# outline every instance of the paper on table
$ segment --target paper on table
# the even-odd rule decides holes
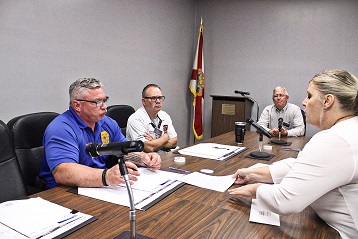
[[[136,189],[144,191],[148,191],[152,192],[158,189],[171,181],[173,181],[177,180],[183,176],[183,174],[159,170],[153,170],[146,168],[138,168],[138,172],[139,171],[141,175],[137,177],[138,180],[134,182],[133,186],[132,184],[132,189]]]
[[[13,239],[27,239],[29,238],[17,232],[6,226],[1,223],[0,224],[0,238]]]
[[[43,239],[48,239],[55,238],[66,232],[79,225],[85,222],[91,218],[93,217],[90,215],[79,212],[78,212],[75,214],[79,216],[75,218],[75,220],[68,222],[65,223],[55,230],[48,234],[40,238]]]
[[[212,176],[197,172],[196,172],[185,175],[180,179],[179,180],[186,183],[203,188],[204,188],[216,191],[223,192],[229,188],[234,182],[236,178],[232,178],[232,175],[222,176]]]
[[[13,201],[9,201],[1,204],[0,211],[0,222],[25,235],[30,238],[36,238],[50,231],[58,226],[58,222],[66,217],[66,215],[70,215],[72,210],[50,202],[38,197],[39,198],[33,198],[21,200]]]
[[[133,196],[134,198],[135,208],[140,209],[144,211],[146,206],[164,194],[169,192],[174,189],[182,183],[178,179],[184,175],[176,173],[159,170],[153,171],[149,169],[145,168],[137,168],[141,174],[131,187],[132,187]],[[130,206],[129,201],[128,192],[125,185],[118,186],[114,186],[97,188],[86,188],[78,187],[78,194],[83,195],[105,201],[129,207]]]
[[[129,207],[129,203],[128,192],[126,188],[127,187],[119,186],[108,186],[110,187],[92,188],[85,188],[79,187],[78,190],[78,194],[90,197],[109,202]],[[139,190],[133,190],[133,191],[135,202],[138,200],[141,200],[147,197],[150,193],[145,191]]]
[[[262,206],[261,208],[257,199],[252,199],[252,201],[250,215],[249,221],[254,222],[265,224],[273,225],[276,226],[280,226],[280,222],[279,215],[277,214],[264,209],[263,208]]]
[[[86,222],[91,222],[94,217],[80,212],[72,212],[72,210],[38,197],[29,199],[8,201],[0,204],[0,238],[13,238],[22,239],[24,234],[27,238],[36,238],[40,237],[45,239],[49,238],[53,238],[81,225]]]
[[[238,154],[246,149],[245,147],[227,145],[212,143],[200,143],[177,151],[181,154],[199,157],[212,159],[219,160],[225,160],[229,158]]]

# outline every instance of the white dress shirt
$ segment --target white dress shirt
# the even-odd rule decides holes
[[[268,131],[274,128],[278,128],[278,118],[282,118],[284,123],[289,123],[288,127],[283,125],[283,129],[287,130],[287,136],[300,136],[304,135],[305,131],[305,127],[300,107],[291,103],[287,103],[285,107],[281,110],[277,109],[274,104],[266,107],[263,111],[258,122],[257,123]]]
[[[339,232],[342,238],[357,238],[358,232],[358,123],[358,116],[338,123],[329,129],[317,133],[306,145],[302,151],[298,154],[297,159],[291,158],[279,161],[269,166],[270,171],[274,184],[263,184],[257,189],[256,196],[261,204],[267,207],[267,209],[279,214],[290,214],[300,212],[308,206],[312,207],[321,219]]]

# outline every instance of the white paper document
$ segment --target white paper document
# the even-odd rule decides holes
[[[227,145],[212,143],[200,143],[195,145],[179,150],[178,151],[180,154],[199,157],[212,159],[219,160],[225,160],[234,156],[238,154],[246,149],[246,147],[243,147]]]
[[[180,179],[181,181],[192,185],[216,191],[223,192],[227,190],[234,182],[236,178],[232,178],[232,175],[222,176],[212,176],[197,172],[193,172],[195,173],[191,173],[184,176]]]
[[[163,195],[172,191],[177,187],[182,184],[181,181],[177,181],[184,175],[176,173],[159,170],[154,171],[147,168],[137,168],[141,175],[137,177],[139,181],[135,181],[133,185],[131,185],[136,209],[145,210],[147,205],[148,205]],[[78,188],[78,194],[98,199],[120,205],[130,207],[128,192],[125,184],[117,186],[112,186],[97,188]]]
[[[278,226],[280,226],[280,219],[278,214],[274,213],[264,209],[261,207],[260,206],[257,199],[252,199],[251,209],[250,214],[249,221],[254,222],[271,225]]]
[[[21,200],[8,201],[0,204],[0,238],[39,238],[37,237],[46,238],[53,238],[66,232],[92,218],[92,216],[78,212],[61,206],[38,197],[39,198],[33,198]]]
[[[139,181],[135,181],[133,185],[132,184],[132,189],[137,189],[139,190],[152,192],[173,181],[180,179],[183,175],[183,174],[171,172],[160,170],[152,170],[148,168],[138,168],[138,172],[139,171],[141,175],[137,177]]]

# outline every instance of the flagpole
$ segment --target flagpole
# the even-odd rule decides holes
[[[204,69],[203,46],[203,34],[204,28],[202,24],[203,21],[201,16],[197,45],[190,82],[189,87],[190,90],[193,95],[193,120],[192,127],[194,136],[194,142],[203,138],[203,120],[204,98],[204,94],[205,78]]]

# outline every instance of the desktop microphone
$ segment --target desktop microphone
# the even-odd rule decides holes
[[[136,212],[133,193],[130,183],[129,175],[128,174],[128,170],[125,164],[123,157],[119,157],[118,161],[119,167],[120,172],[125,182],[128,193],[129,198],[130,210],[129,214],[130,224],[130,231],[125,231],[123,232],[119,235],[114,238],[115,239],[152,239],[152,238],[139,234],[136,233]],[[132,141],[135,142],[137,141]],[[143,141],[138,141],[141,142]]]
[[[144,147],[144,143],[141,141],[126,141],[122,142],[116,142],[105,144],[91,143],[86,145],[86,153],[91,156],[94,157],[98,157],[102,155],[114,155],[119,156],[117,155],[127,154],[131,152],[139,152],[143,151]]]
[[[128,170],[125,164],[123,157],[127,154],[131,152],[138,152],[143,151],[144,147],[144,143],[141,141],[126,141],[124,142],[116,142],[105,144],[91,143],[86,145],[86,153],[93,157],[97,157],[103,155],[115,155],[118,159],[119,169],[122,176],[125,182],[128,193],[129,198],[130,210],[129,214],[130,222],[130,231],[124,231],[119,235],[114,238],[117,239],[152,239],[143,235],[136,234],[136,214],[133,194],[128,173]]]
[[[279,118],[278,121],[278,129],[281,130],[282,126],[289,127],[290,127],[290,123],[287,123],[283,121],[283,118]]]
[[[283,118],[279,118],[278,121],[278,127],[279,131],[281,131],[283,123]]]
[[[279,145],[283,145],[287,144],[287,142],[283,140],[281,140],[281,134],[282,126],[285,125],[286,127],[287,123],[283,122],[283,118],[279,118],[278,120],[278,124],[279,138],[278,140],[271,140],[270,143]]]
[[[273,137],[272,136],[268,131],[253,121],[252,119],[248,118],[246,120],[247,124],[248,123],[256,128],[258,133],[260,133],[259,142],[259,151],[251,152],[250,155],[251,157],[258,158],[267,159],[265,158],[270,158],[271,155],[268,153],[260,151],[262,150],[262,148],[263,134],[269,138]]]
[[[264,134],[266,137],[270,138],[272,137],[271,133],[270,133],[265,129],[261,126],[254,122],[252,119],[248,118],[247,117],[246,122],[255,127],[258,131],[258,132]]]
[[[235,90],[234,93],[239,94],[243,95],[241,96],[250,95],[250,92],[241,91],[237,90]]]

